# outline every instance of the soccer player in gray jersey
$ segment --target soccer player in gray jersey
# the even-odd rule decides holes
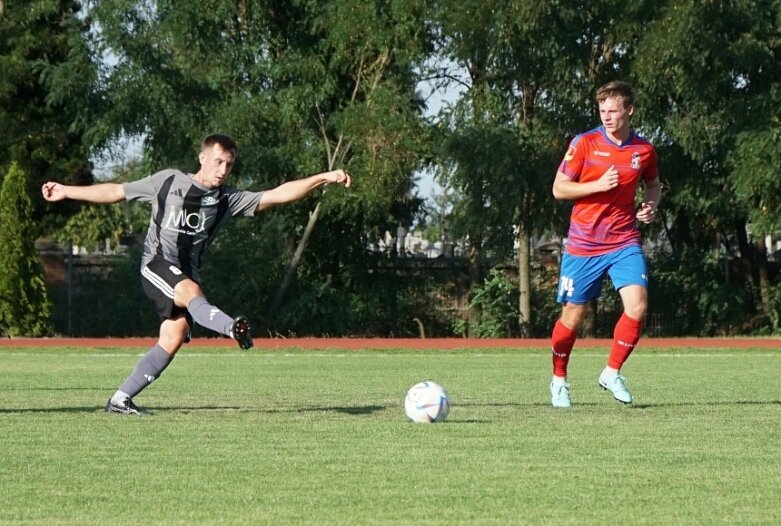
[[[249,322],[244,316],[233,318],[209,303],[202,290],[199,268],[205,251],[227,218],[239,215],[250,216],[274,206],[293,202],[303,198],[322,185],[334,183],[350,187],[351,177],[342,170],[334,170],[283,183],[275,188],[260,192],[241,191],[224,185],[233,167],[237,152],[236,143],[229,136],[214,134],[203,139],[199,156],[200,170],[192,175],[173,169],[163,170],[141,180],[128,183],[101,183],[88,186],[69,186],[47,181],[42,187],[43,196],[48,202],[69,199],[98,203],[114,203],[126,200],[137,200],[151,203],[151,215],[141,263],[142,286],[162,320],[157,342],[140,360],[133,371],[106,404],[108,413],[139,414],[147,412],[133,404],[133,398],[162,374],[182,345],[188,341],[192,324],[196,323],[213,331],[235,338],[242,349],[252,348]]]

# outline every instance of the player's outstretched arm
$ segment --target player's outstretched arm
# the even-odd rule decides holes
[[[351,181],[351,175],[340,169],[335,171],[324,172],[301,179],[286,182],[273,189],[263,192],[258,207],[259,211],[278,205],[284,204],[296,201],[305,197],[318,187],[328,184],[339,184],[349,188]]]
[[[103,183],[87,186],[75,186],[65,185],[54,182],[48,182],[42,185],[42,193],[45,200],[53,202],[69,199],[101,204],[107,204],[119,202],[125,200],[125,194],[124,189],[121,184],[113,183]]]

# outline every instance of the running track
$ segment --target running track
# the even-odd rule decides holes
[[[299,348],[304,349],[341,349],[346,350],[402,348],[407,349],[440,349],[444,350],[465,349],[510,349],[547,348],[550,344],[550,339],[481,339],[435,338],[424,339],[406,338],[389,339],[375,338],[255,338],[253,347],[258,350],[269,349]],[[722,348],[737,349],[748,348],[781,349],[781,338],[642,338],[637,348],[647,347],[660,348]],[[0,340],[0,348],[41,347],[91,347],[148,348],[155,344],[156,338],[9,338]],[[215,347],[236,348],[236,343],[230,338],[196,338],[184,347]],[[605,339],[584,339],[577,339],[576,347],[609,348],[613,340]]]

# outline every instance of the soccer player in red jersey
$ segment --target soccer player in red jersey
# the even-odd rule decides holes
[[[571,142],[553,183],[553,194],[556,199],[574,201],[566,246],[561,263],[557,301],[563,305],[561,316],[554,326],[552,334],[553,376],[550,388],[553,407],[571,407],[570,386],[567,380],[568,361],[589,302],[600,296],[603,277],[607,273],[620,296],[625,310],[615,326],[613,344],[606,366],[600,375],[598,385],[612,393],[615,399],[626,404],[633,402],[620,371],[639,339],[647,309],[648,274],[637,222],[648,223],[654,221],[661,194],[655,150],[650,143],[632,131],[629,122],[635,110],[633,88],[627,82],[613,81],[598,89],[596,95],[602,126],[576,136]],[[642,180],[644,193],[642,202],[636,206],[635,195]]]

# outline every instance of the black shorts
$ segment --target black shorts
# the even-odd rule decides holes
[[[183,314],[187,319],[188,324],[192,327],[192,319],[186,308],[174,305],[174,287],[183,280],[192,278],[179,268],[161,257],[157,256],[148,264],[141,268],[142,286],[147,296],[154,304],[157,313],[161,319],[180,318]]]

